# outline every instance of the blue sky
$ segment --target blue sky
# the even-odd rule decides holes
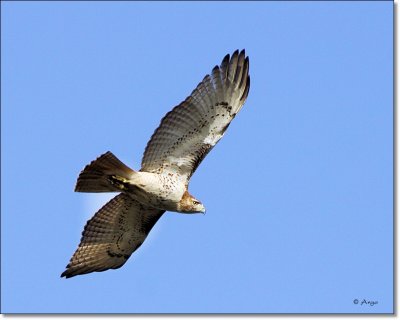
[[[393,3],[389,2],[150,2],[1,2],[2,60],[1,160],[2,164],[1,289],[2,312],[108,312],[151,313],[244,312],[271,313],[316,312],[344,312],[349,313],[392,312],[393,218]],[[78,244],[85,221],[107,200],[108,195],[73,193],[77,174],[85,165],[109,149],[131,167],[138,170],[145,145],[164,114],[184,99],[198,83],[227,54],[244,47],[250,58],[251,89],[248,100],[217,147],[210,153],[192,178],[189,190],[208,207],[206,216],[166,213],[156,225],[144,244],[121,269],[77,277],[66,280],[59,277]],[[360,303],[364,300],[378,303],[372,306]]]

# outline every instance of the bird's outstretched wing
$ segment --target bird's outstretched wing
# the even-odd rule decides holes
[[[74,276],[97,271],[104,271],[110,269],[116,269],[122,266],[136,249],[142,244],[152,228],[165,211],[144,206],[125,194],[121,193],[112,199],[97,212],[87,223],[82,234],[81,241],[78,248],[72,257],[61,277],[69,278]]]
[[[250,85],[249,68],[249,60],[244,51],[235,51],[232,56],[226,55],[220,66],[214,67],[211,74],[206,76],[193,92],[180,104],[164,116],[148,143],[143,156],[141,171],[159,173],[166,172],[179,175],[187,181],[207,154],[221,138],[231,122],[243,105],[248,95]]]

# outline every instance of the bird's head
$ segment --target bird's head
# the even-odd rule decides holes
[[[179,203],[178,204],[178,212],[185,213],[205,213],[206,210],[203,204],[198,200],[191,195],[186,191],[183,195]]]

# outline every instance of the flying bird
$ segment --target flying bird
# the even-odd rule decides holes
[[[85,224],[80,243],[61,276],[68,278],[79,275],[119,268],[124,265],[133,252],[140,247],[155,224],[166,211],[185,213],[205,213],[205,206],[188,192],[190,178],[204,158],[223,136],[228,127],[246,101],[250,89],[249,60],[243,49],[240,53],[237,49],[232,55],[226,55],[219,66],[215,66],[210,74],[206,76],[186,99],[165,115],[160,124],[151,137],[145,149],[140,170],[136,171],[128,167],[109,151],[88,164],[80,173],[75,188],[75,192],[120,192],[107,203]]]

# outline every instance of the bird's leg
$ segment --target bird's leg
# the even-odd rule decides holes
[[[114,187],[123,191],[127,191],[128,189],[128,185],[130,185],[129,180],[128,180],[123,177],[115,175],[112,175],[108,177],[109,182],[114,186]]]

